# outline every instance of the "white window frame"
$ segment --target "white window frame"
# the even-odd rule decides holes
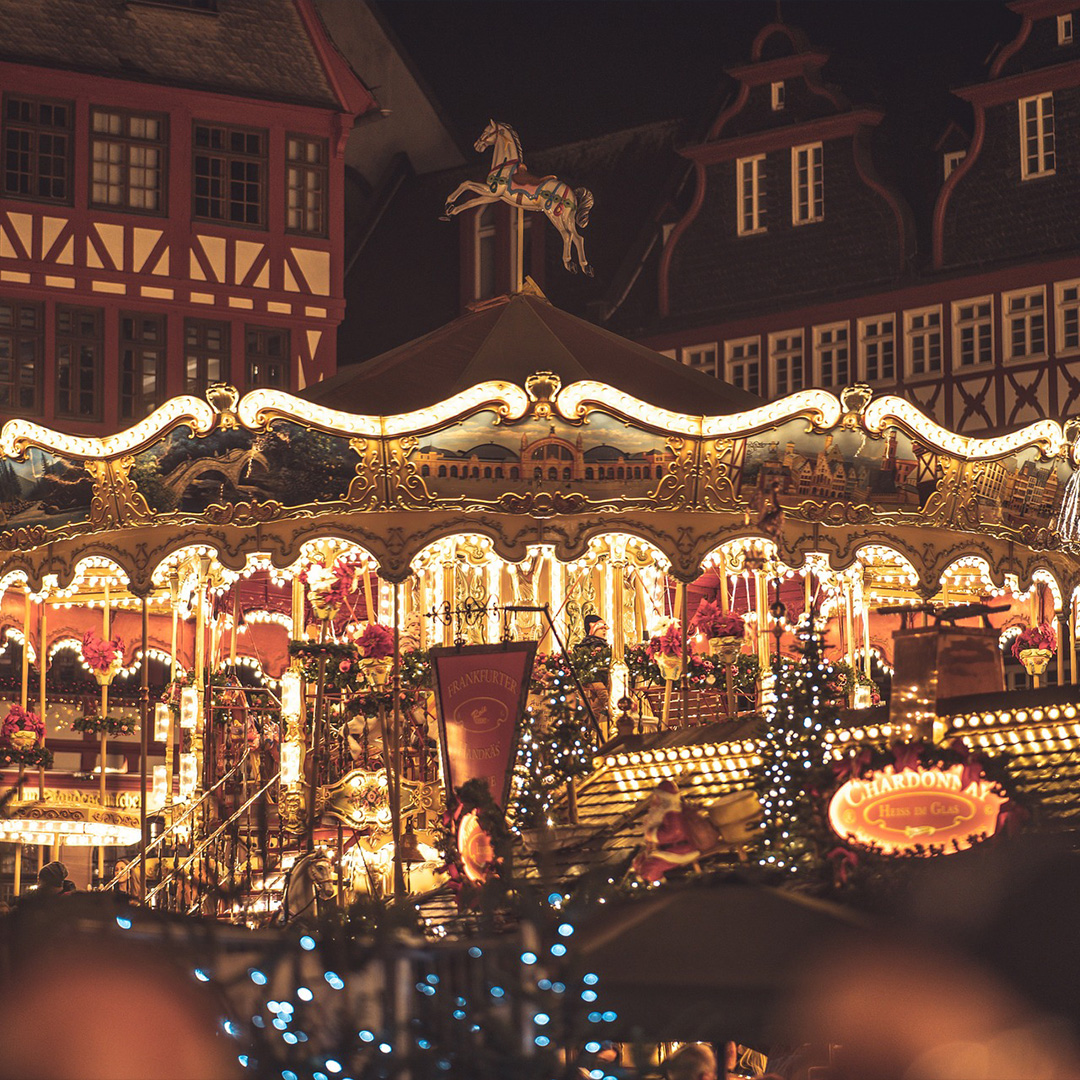
[[[1053,93],[1046,93],[1018,100],[1021,180],[1026,180],[1055,174],[1056,165],[1053,97]]]
[[[904,311],[904,349],[905,371],[910,377],[940,377],[943,370],[942,337],[942,311],[941,304]],[[923,354],[921,359],[917,358],[918,342],[922,342]],[[916,370],[916,363],[921,363],[921,369]]]
[[[1080,354],[1080,278],[1055,283],[1055,350],[1057,356],[1068,356]],[[1075,339],[1073,344],[1066,343],[1067,336],[1071,336]]]
[[[967,155],[967,150],[946,152],[943,157],[944,179],[947,180],[956,170]]]
[[[954,370],[968,370],[988,366],[994,362],[994,296],[988,295],[951,302],[952,344],[952,366]],[[964,339],[968,331],[972,334],[973,361],[964,361]],[[985,311],[966,314],[964,309],[985,308]],[[989,355],[982,359],[979,355],[987,350]]]
[[[1068,12],[1057,16],[1057,41],[1059,46],[1067,45],[1072,43],[1074,39],[1074,27],[1073,12]]]
[[[762,386],[761,353],[761,340],[759,335],[726,341],[724,346],[725,354],[725,381],[750,393],[760,395]]]
[[[681,350],[681,358],[684,365],[715,377],[718,373],[718,360],[719,352],[716,341],[693,346],[685,347]],[[702,362],[694,358],[704,356],[710,353],[712,354],[711,362]]]
[[[771,397],[779,398],[803,389],[805,384],[805,336],[802,329],[792,329],[769,334],[769,383],[774,392]],[[779,373],[781,359],[785,361],[785,385],[782,389]],[[796,342],[797,348],[788,344],[781,351],[780,342]],[[791,360],[797,355],[798,365],[792,365]]]
[[[850,326],[847,321],[813,326],[813,368],[815,385],[826,389],[841,388],[850,385],[855,381],[853,377]],[[827,378],[825,372],[826,364],[833,373]]]
[[[822,142],[792,147],[791,154],[792,219],[793,226],[809,224],[824,220],[823,162]],[[806,170],[805,182],[800,179],[800,172]]]
[[[861,378],[867,382],[877,384],[895,383],[897,379],[897,353],[896,330],[897,321],[895,313],[890,312],[877,315],[865,317],[858,320],[858,368]],[[886,342],[892,346],[891,370],[887,375],[881,370],[883,366],[880,349]],[[870,370],[870,348],[878,350],[875,359],[879,370],[872,374]],[[887,331],[880,329],[887,321],[889,327]]]
[[[763,187],[763,167],[766,155],[762,154],[736,160],[736,184],[737,233],[741,236],[759,234],[767,231],[764,224]]]
[[[1047,329],[1045,291],[1043,286],[1001,294],[1003,354],[1006,360],[1022,362],[1045,359],[1047,355]],[[1019,322],[1023,322],[1024,351],[1016,351],[1014,333]],[[1038,345],[1038,335],[1035,331],[1041,321],[1041,349]]]
[[[772,82],[770,91],[771,105],[772,111],[776,112],[781,111],[785,108],[786,102],[786,89],[784,80]]]

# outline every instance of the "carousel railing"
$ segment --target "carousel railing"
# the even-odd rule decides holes
[[[125,866],[123,870],[102,886],[102,890],[109,890],[137,880],[147,859],[155,851],[161,849],[170,843],[176,844],[180,836],[193,829],[194,823],[200,816],[204,816],[221,789],[237,777],[246,766],[251,751],[247,751],[239,761],[211,787],[202,793],[198,799],[187,805],[178,817]]]
[[[254,792],[235,812],[204,839],[187,856],[177,856],[172,869],[146,894],[145,903],[152,904],[164,895],[166,901],[177,900],[181,911],[204,906],[209,892],[215,894],[211,899],[213,910],[203,910],[204,914],[217,915],[217,897],[223,894],[234,895],[250,891],[256,872],[251,849],[243,864],[240,878],[236,877],[239,826],[270,789],[279,782],[280,770]],[[263,865],[256,870],[261,878],[266,872],[265,859],[268,845],[263,845]],[[227,859],[218,859],[214,852],[227,852]],[[165,906],[171,910],[178,905],[167,902]],[[166,892],[174,885],[173,896]],[[241,891],[241,882],[248,887]]]

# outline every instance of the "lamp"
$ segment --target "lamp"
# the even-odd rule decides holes
[[[181,687],[180,702],[180,719],[181,727],[187,729],[194,729],[197,725],[199,706],[199,690],[196,685]]]
[[[287,786],[298,784],[300,777],[300,768],[301,748],[298,742],[290,741],[282,743],[280,751],[281,783]]]
[[[172,711],[169,705],[164,703],[159,703],[155,705],[154,720],[154,737],[155,741],[162,742],[168,739],[170,722],[171,722]]]
[[[195,790],[197,779],[197,757],[195,753],[189,752],[180,754],[180,797],[185,800],[189,799]]]
[[[399,856],[402,863],[409,864],[421,863],[427,861],[425,855],[421,852],[411,820],[400,838],[399,851]]]
[[[153,770],[153,786],[147,808],[154,811],[159,810],[166,804],[168,793],[168,773],[166,765],[154,765]]]
[[[281,681],[281,708],[283,716],[292,716],[299,717],[302,711],[301,696],[301,676],[299,670],[289,669],[282,674]]]

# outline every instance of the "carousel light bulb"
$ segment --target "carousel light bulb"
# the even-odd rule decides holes
[[[300,743],[290,741],[282,744],[280,753],[281,769],[281,782],[287,786],[298,784],[300,777]]]
[[[155,765],[153,769],[153,786],[149,801],[149,808],[155,811],[159,810],[166,804],[168,792],[168,774],[166,765]]]

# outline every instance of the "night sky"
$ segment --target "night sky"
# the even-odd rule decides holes
[[[747,62],[756,31],[777,16],[775,0],[530,0],[385,0],[378,6],[461,136],[470,143],[491,116],[514,123],[527,150],[588,138],[615,128],[677,117],[706,124],[731,84],[722,69]],[[834,55],[825,72],[828,80],[844,89],[854,104],[882,104],[899,135],[934,142],[948,117],[964,107],[948,101],[947,88],[980,80],[990,50],[1012,38],[1021,19],[996,0],[781,0],[782,20],[807,32],[812,45]]]

